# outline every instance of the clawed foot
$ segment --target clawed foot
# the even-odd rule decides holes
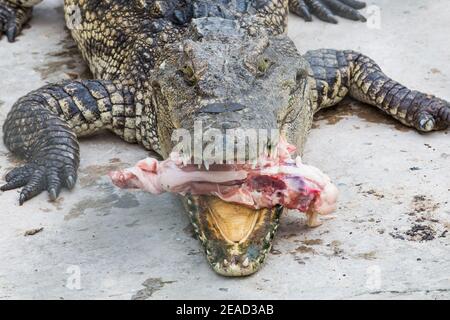
[[[0,41],[5,34],[9,42],[14,42],[17,36],[22,30],[24,25],[31,17],[32,8],[21,7],[11,4],[5,3],[4,1],[0,1]]]
[[[314,15],[323,21],[335,24],[338,22],[334,15],[337,15],[352,20],[365,22],[366,18],[357,11],[364,8],[367,5],[363,2],[355,0],[289,0],[290,10],[294,13],[301,17],[306,21],[312,21],[312,15]]]
[[[425,132],[429,132],[437,130],[442,130],[448,128],[450,125],[450,104],[447,102],[441,99],[433,97],[427,97],[423,102],[421,107],[415,110],[415,114],[407,114],[407,119],[409,116],[413,117],[413,125],[420,131]]]
[[[36,196],[46,189],[48,191],[50,200],[55,201],[58,197],[63,186],[71,190],[74,186],[77,178],[76,170],[74,166],[69,164],[65,164],[64,161],[57,161],[49,159],[48,161],[43,161],[27,164],[24,166],[16,168],[11,171],[6,175],[5,179],[7,183],[0,188],[1,191],[6,191],[18,188],[23,187],[20,193],[19,200],[21,206],[24,202]]]

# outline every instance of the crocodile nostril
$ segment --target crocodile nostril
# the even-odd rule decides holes
[[[216,114],[228,112],[233,112],[242,110],[246,108],[245,106],[239,103],[231,102],[218,102],[216,103],[212,103],[205,106],[204,106],[198,110],[198,113],[209,113]]]

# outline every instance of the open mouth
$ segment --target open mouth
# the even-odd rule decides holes
[[[254,230],[256,223],[263,210],[255,210],[242,206],[222,201],[216,198],[211,197],[208,201],[207,207],[208,213],[208,218],[211,224],[215,225],[222,238],[231,244],[244,242]]]
[[[150,157],[141,161],[133,168],[112,172],[110,175],[114,184],[122,188],[138,188],[154,194],[169,192],[181,194],[195,230],[206,251],[208,261],[217,273],[230,276],[239,276],[251,274],[259,269],[270,249],[272,239],[278,227],[279,218],[284,208],[306,213],[308,217],[308,225],[317,227],[320,223],[317,215],[327,215],[335,210],[337,199],[337,189],[328,177],[316,168],[304,165],[299,157],[292,159],[291,154],[295,151],[294,147],[283,141],[279,143],[277,155],[264,158],[256,165],[244,165],[221,164],[208,167],[184,164],[179,154],[172,154],[170,158],[160,162]]]
[[[279,221],[283,208],[279,206],[271,209],[265,208],[256,210],[237,204],[226,202],[216,197],[210,196],[188,196],[182,198],[196,233],[205,250],[207,259],[214,271],[223,276],[245,276],[250,275],[259,270],[263,264],[270,250],[273,238],[279,226]]]
[[[272,208],[278,205],[301,212],[325,215],[335,210],[338,192],[331,180],[317,168],[303,164],[300,158],[292,159],[290,155],[296,148],[282,141],[279,147],[280,151],[276,153],[276,157],[267,157],[260,159],[258,164],[254,165],[246,164],[218,164],[213,166],[186,164],[178,153],[172,153],[169,159],[161,162],[152,158],[143,159],[135,167],[110,173],[110,177],[115,185],[121,188],[138,188],[154,194],[169,192],[185,195],[208,195],[215,196],[226,202],[239,204],[253,209]]]

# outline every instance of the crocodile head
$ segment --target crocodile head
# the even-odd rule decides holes
[[[264,35],[253,37],[246,35],[214,35],[187,40],[180,46],[171,47],[156,73],[152,82],[154,102],[157,106],[158,136],[163,156],[167,157],[176,143],[171,139],[176,129],[181,129],[195,136],[195,124],[201,122],[203,132],[223,133],[223,144],[228,144],[226,132],[231,129],[274,129],[283,133],[290,142],[301,147],[312,120],[311,78],[308,65],[300,56],[291,40],[284,36],[271,37]],[[255,210],[222,201],[214,197],[200,196],[186,196],[184,202],[195,230],[205,249],[209,263],[217,273],[228,276],[240,276],[252,274],[260,268],[270,249],[273,237],[277,229],[282,208]],[[247,147],[244,160],[253,161],[261,156],[262,148],[255,153],[250,153]],[[202,160],[212,162],[218,159],[204,152]],[[193,145],[202,145],[205,152],[208,143],[204,141],[194,141]],[[271,143],[269,138],[266,146]]]

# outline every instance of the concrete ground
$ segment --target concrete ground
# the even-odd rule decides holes
[[[240,299],[391,299],[450,299],[450,203],[450,147],[448,131],[422,135],[401,126],[372,108],[348,101],[338,108],[319,115],[306,149],[305,161],[321,168],[338,182],[341,193],[340,204],[335,218],[316,229],[306,229],[303,218],[293,212],[285,216],[266,266],[254,276],[240,279],[222,278],[211,271],[177,199],[170,195],[154,196],[142,193],[123,192],[112,187],[105,174],[112,169],[130,165],[146,156],[146,152],[109,135],[99,136],[82,141],[82,157],[79,183],[73,192],[64,191],[58,203],[49,203],[45,193],[19,208],[16,192],[0,193],[0,298],[53,299]],[[341,20],[339,26],[316,22],[307,24],[296,17],[290,19],[290,33],[301,51],[325,47],[358,49],[377,60],[389,75],[410,86],[450,100],[450,46],[448,39],[450,8],[446,0],[415,0],[399,1],[378,0],[369,2],[381,8],[380,21],[375,7],[369,13],[369,25]],[[24,94],[54,80],[87,76],[86,70],[64,30],[61,1],[47,0],[36,8],[32,25],[14,45],[0,41],[0,120],[2,124],[11,105]],[[0,143],[0,171],[2,176],[18,163]],[[34,236],[24,236],[25,231],[45,228]]]

